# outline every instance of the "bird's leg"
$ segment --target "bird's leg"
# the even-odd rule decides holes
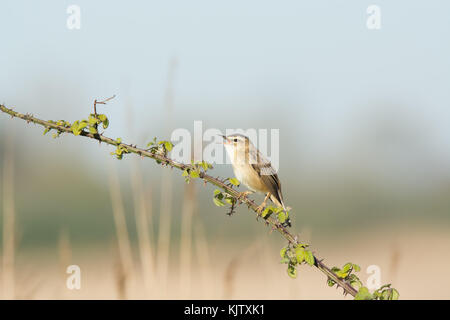
[[[266,205],[266,203],[270,196],[270,193],[268,192],[262,204],[256,208],[256,211],[259,213],[261,213],[265,207]]]
[[[238,200],[241,200],[245,198],[250,194],[254,193],[253,191],[249,190],[248,191],[240,192],[238,196]]]

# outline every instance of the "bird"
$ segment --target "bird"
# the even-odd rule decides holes
[[[271,164],[253,144],[246,135],[239,134],[233,134],[228,136],[220,135],[223,139],[223,143],[232,163],[234,173],[237,179],[251,190],[241,192],[239,198],[246,197],[251,193],[258,192],[265,194],[265,198],[261,205],[257,206],[257,212],[261,213],[264,209],[269,198],[276,205],[283,208],[284,212],[288,210],[284,203],[281,188],[281,183],[276,172],[273,168]]]

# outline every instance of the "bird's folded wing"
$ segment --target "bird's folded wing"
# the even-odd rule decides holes
[[[250,163],[253,168],[258,174],[261,178],[263,182],[267,187],[272,195],[283,205],[283,201],[281,191],[281,185],[280,181],[276,172],[271,165],[271,163],[257,150],[255,151],[250,153]]]

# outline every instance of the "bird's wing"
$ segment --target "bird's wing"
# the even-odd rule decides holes
[[[281,191],[281,185],[280,181],[276,172],[271,165],[271,163],[264,157],[260,151],[256,149],[250,151],[250,163],[253,168],[258,174],[261,178],[264,184],[268,187],[269,191],[281,205],[285,208]]]

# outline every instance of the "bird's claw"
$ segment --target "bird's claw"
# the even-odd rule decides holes
[[[256,210],[260,215],[263,211],[265,207],[264,205],[261,205],[257,207]]]

